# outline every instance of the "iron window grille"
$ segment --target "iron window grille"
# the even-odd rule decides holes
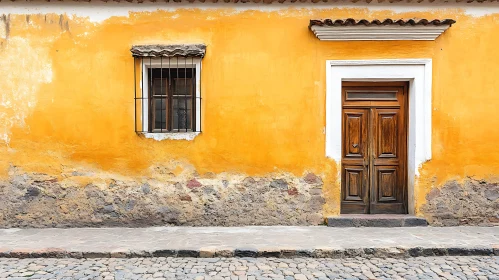
[[[201,100],[200,82],[201,60],[204,55],[204,45],[154,45],[150,46],[132,46],[132,52],[134,56],[134,66],[135,90],[134,94],[135,104],[135,133],[166,133],[201,132]],[[193,46],[195,50],[201,46],[202,54],[189,52]]]

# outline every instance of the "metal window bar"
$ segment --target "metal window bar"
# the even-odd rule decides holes
[[[192,117],[191,124],[191,125],[194,131],[195,130],[197,126],[196,117],[196,107],[197,109],[196,103],[196,99],[195,99],[197,94],[196,93],[195,80],[195,68],[194,59],[195,58],[191,57],[191,71],[193,74],[193,78],[191,79],[192,97],[191,104],[192,102],[191,111],[191,119]]]
[[[173,96],[178,95],[176,91],[178,86],[177,83],[179,76],[179,69],[178,58],[177,56],[176,65],[176,71],[177,73],[175,82],[174,86],[174,90],[172,93],[175,95]],[[177,107],[175,112],[175,107],[173,113],[176,114],[177,124],[176,130],[178,133],[179,129],[179,123],[180,117],[178,111],[179,113],[179,102],[178,97],[175,103],[174,101],[174,105],[176,103]]]
[[[163,72],[162,57],[160,57],[160,94],[163,95]],[[163,102],[164,98],[162,97],[161,96],[160,107],[160,132],[163,132]],[[167,94],[166,92],[165,95]],[[165,117],[166,119],[166,114]]]
[[[168,124],[169,130],[172,130],[173,126],[173,125],[171,122],[173,121],[173,117],[169,117],[173,114],[173,101],[171,96],[173,95],[171,72],[171,59],[169,56],[168,61],[168,88],[170,92],[169,98],[169,102],[168,109],[169,112],[168,121],[169,119]]]
[[[133,64],[134,83],[134,129],[136,133],[137,131],[137,91],[136,78],[137,80],[136,73],[136,64],[137,60],[136,57],[134,57]]]
[[[154,108],[154,103],[155,101],[153,97],[153,84],[152,61],[152,57],[149,57],[149,80],[148,78],[149,86],[148,90],[149,104],[149,108],[148,112],[149,114],[148,119],[150,124],[148,125],[152,126],[156,125],[154,123],[155,119],[154,118],[154,113],[156,112],[153,112],[152,108]]]
[[[199,96],[196,95],[196,98],[199,98],[199,132],[202,132],[203,130],[203,126],[202,128],[203,123],[201,120],[201,116],[203,116],[202,112],[203,106],[202,102],[203,100],[201,96],[201,67],[202,67],[200,62],[199,65],[199,71],[196,71],[196,75],[199,75]],[[197,87],[196,82],[196,81],[194,81],[194,83]],[[194,69],[196,69],[196,68],[193,64]]]
[[[195,132],[202,132],[197,127],[201,128],[201,123],[198,124],[201,118],[201,94],[197,95],[197,90],[196,75],[200,75],[192,56],[190,60],[190,66],[188,66],[188,57],[177,57],[175,65],[168,56],[168,71],[164,67],[163,59],[161,56],[155,63],[152,57],[148,57],[150,63],[144,61],[147,57],[134,57],[134,98],[135,102],[134,115],[135,122],[134,126],[136,133],[158,132],[163,133],[186,132],[190,131]],[[159,112],[156,112],[157,101],[159,101]],[[184,59],[184,66],[179,63],[180,59]],[[159,77],[160,85],[156,85]],[[161,119],[159,121],[155,120],[157,116]],[[137,71],[136,67],[140,67],[140,71]],[[202,77],[198,76],[199,82]]]
[[[140,75],[141,85],[140,93],[141,101],[141,113],[142,117],[140,121],[141,121],[141,130],[143,131],[147,128],[144,128],[145,122],[145,111],[144,109],[146,105],[144,105],[144,94],[143,92],[145,87],[144,86],[144,63],[144,59],[141,58],[141,77]]]
[[[184,109],[185,111],[183,115],[184,119],[185,127],[185,131],[186,133],[188,128],[187,121],[188,108],[187,101],[187,92],[188,94],[187,87],[187,57],[184,57],[184,91],[185,89],[184,95],[185,93],[184,102]],[[192,96],[192,91],[191,94]],[[192,122],[191,123],[192,125]]]

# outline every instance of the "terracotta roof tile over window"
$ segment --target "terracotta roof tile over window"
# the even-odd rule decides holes
[[[396,20],[392,19],[377,20],[379,19],[371,20],[362,19],[358,20],[350,18],[346,19],[338,19],[334,20],[330,19],[318,20],[310,20],[310,26],[370,26],[374,25],[379,26],[393,25],[406,26],[415,26],[420,25],[425,26],[432,25],[434,26],[451,25],[457,22],[451,19],[445,19],[441,20],[437,19],[430,20],[426,19],[406,19],[408,20],[400,19]]]
[[[204,57],[206,50],[206,45],[202,44],[178,44],[170,45],[157,44],[153,45],[136,45],[132,46],[131,50],[133,57],[200,57]]]

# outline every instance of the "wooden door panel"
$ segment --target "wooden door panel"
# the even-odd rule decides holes
[[[344,110],[344,141],[343,145],[344,153],[344,158],[349,158],[362,159],[366,158],[367,152],[367,129],[368,111],[366,110],[350,109],[348,110]]]
[[[347,214],[362,213],[369,213],[369,206],[368,171],[367,167],[360,165],[356,166],[348,165],[342,165],[342,192],[341,213]]]
[[[398,140],[399,133],[398,128],[399,110],[397,109],[392,110],[388,109],[383,111],[378,109],[376,126],[377,131],[376,146],[376,157],[381,158],[397,158]]]
[[[377,188],[374,192],[375,196],[374,200],[378,203],[381,202],[394,202],[398,201],[399,187],[400,189],[399,183],[400,183],[398,171],[398,166],[376,166],[374,174],[376,183],[375,183],[374,187]]]
[[[372,214],[407,214],[407,212],[406,207],[404,203],[394,202],[392,203],[379,203],[371,204],[370,207],[369,213]]]
[[[345,109],[343,112],[343,123],[342,127],[344,139],[343,143],[342,172],[342,194],[341,213],[368,213],[369,206],[368,171],[367,167],[368,157],[368,147],[367,143],[369,110],[365,109]]]
[[[364,201],[366,194],[366,188],[367,170],[362,166],[345,166],[343,169],[343,178],[342,178],[345,183],[345,190],[343,200],[346,201]]]

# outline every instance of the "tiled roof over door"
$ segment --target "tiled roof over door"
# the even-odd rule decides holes
[[[407,26],[426,26],[431,25],[436,26],[451,25],[457,22],[451,19],[442,19],[444,20],[434,19],[430,20],[426,19],[389,19],[377,20],[379,19],[372,20],[362,19],[358,20],[350,18],[346,19],[338,19],[334,20],[330,19],[318,20],[310,20],[310,26],[368,26],[386,26],[390,25]]]
[[[310,20],[309,29],[315,34],[318,39],[325,41],[376,41],[399,40],[425,40],[427,41],[434,40],[449,28],[453,24],[457,22],[452,19],[377,19],[372,20],[347,18],[349,19],[324,19],[320,20],[314,19]]]

